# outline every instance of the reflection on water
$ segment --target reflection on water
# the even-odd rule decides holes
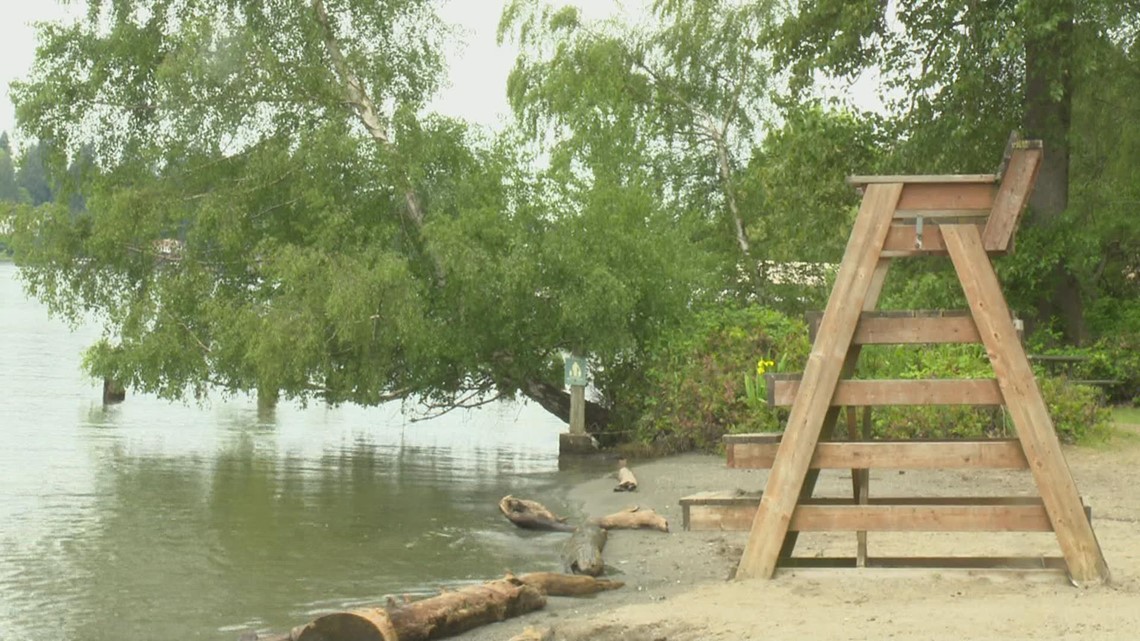
[[[507,568],[555,569],[559,536],[516,532],[498,515],[495,503],[505,493],[540,495],[558,507],[557,434],[565,426],[537,408],[504,404],[412,425],[394,408],[281,407],[260,417],[253,399],[240,398],[200,408],[129,395],[125,404],[105,409],[99,405],[99,388],[79,372],[79,351],[98,334],[91,327],[72,330],[48,320],[42,307],[22,297],[12,265],[0,266],[0,460],[0,639],[61,640],[235,639],[240,629],[284,629],[325,610],[384,600],[385,595],[426,590],[436,585],[488,578]]]

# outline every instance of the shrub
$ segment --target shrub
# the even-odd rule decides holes
[[[781,413],[767,407],[763,400],[763,380],[757,373],[759,363],[764,361],[763,371],[801,371],[810,348],[806,324],[774,311],[753,307],[749,308],[717,308],[698,314],[689,326],[666,335],[653,350],[643,369],[645,391],[636,424],[636,438],[665,451],[717,448],[724,433],[771,431],[782,429]]]

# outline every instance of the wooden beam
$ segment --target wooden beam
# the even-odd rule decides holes
[[[966,405],[985,406],[1002,405],[1003,399],[998,384],[994,379],[929,379],[925,380],[845,380],[839,382],[830,403],[836,406],[852,405],[863,406],[913,405]],[[792,407],[804,382],[771,376],[767,377],[770,403],[774,407]]]
[[[804,500],[797,508],[797,517],[808,507],[808,522],[792,520],[792,527],[796,531],[1052,531],[1042,500],[1038,497],[1010,496],[1006,497],[874,497],[861,504],[847,498],[813,498]],[[762,499],[761,495],[724,492],[681,498],[684,530],[693,531],[741,531],[749,529]],[[992,529],[995,518],[1000,520],[1012,513],[1014,522],[1031,523],[1033,529]],[[968,519],[990,519],[991,525],[972,530]],[[879,520],[879,526],[863,528],[860,519]],[[1091,507],[1082,506],[1083,517],[1089,522],[1092,517]],[[850,516],[858,508],[875,508],[857,516]],[[974,516],[962,516],[972,511]],[[868,518],[867,513],[876,514]]]
[[[988,218],[991,213],[991,209],[959,209],[933,210],[915,210],[897,209],[893,217],[897,220],[911,220],[921,216],[926,220],[933,220],[939,222],[956,222],[961,219]]]
[[[895,209],[920,211],[935,210],[991,210],[994,203],[995,189],[992,183],[927,183],[906,183]]]
[[[810,464],[812,469],[862,469],[866,468],[915,470],[920,469],[1028,469],[1028,464],[1018,439],[985,439],[977,440],[915,441],[852,441],[820,442]],[[771,467],[778,447],[778,443],[763,443],[735,442],[726,440],[726,448],[729,453],[729,467],[739,469],[766,469]]]
[[[856,187],[879,183],[932,183],[936,184],[961,183],[994,184],[998,178],[996,174],[960,174],[956,175],[853,175],[846,178],[848,184]]]
[[[853,339],[854,343],[859,345],[876,344],[929,344],[952,343],[980,343],[980,337],[972,317],[966,313],[951,315],[944,314],[927,316],[919,314],[905,315],[884,314],[873,312],[863,312],[860,317]],[[818,316],[814,318],[809,317],[809,330],[813,341],[819,324]]]
[[[830,403],[851,348],[851,342],[859,314],[866,304],[876,273],[885,274],[885,265],[880,266],[880,256],[893,213],[899,201],[902,185],[895,183],[868,186],[844,254],[820,329],[820,336],[813,346],[803,377],[801,401],[792,408],[778,454],[778,458],[769,475],[764,496],[759,507],[736,573],[736,578],[771,578],[785,544],[789,523],[809,471],[809,465],[831,407]]]
[[[890,259],[879,259],[872,274],[862,308],[865,312],[874,310],[877,306],[890,266]],[[848,348],[840,378],[848,378],[853,375],[862,349],[860,345],[851,344]],[[834,432],[840,407],[829,407],[824,418],[821,433],[822,440],[827,440]],[[812,497],[818,480],[819,469],[809,469],[799,494],[799,501]],[[784,543],[780,550],[779,559],[792,557],[798,538],[798,531],[786,531]],[[816,343],[814,337],[811,342]]]
[[[1015,148],[995,198],[993,208],[983,235],[983,244],[987,251],[1007,251],[1009,247],[1023,211],[1027,205],[1035,185],[1043,158],[1043,150],[1039,148]]]
[[[929,532],[1047,532],[1053,529],[1043,505],[875,505],[799,505],[792,518],[790,528],[802,532],[861,531]]]
[[[1077,488],[1063,455],[1050,415],[1020,342],[995,273],[986,253],[982,237],[975,226],[952,225],[943,228],[948,249],[988,353],[1003,396],[1064,555],[1073,581],[1078,584],[1102,583],[1109,580],[1109,570],[1092,527],[1083,517]]]

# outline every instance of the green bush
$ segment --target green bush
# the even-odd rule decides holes
[[[857,378],[904,379],[951,378],[993,378],[993,371],[983,347],[979,345],[934,345],[918,347],[865,347],[857,373]],[[876,436],[884,438],[975,438],[1013,435],[1013,428],[1005,411],[998,408],[959,406],[878,407],[874,414],[874,428]],[[1101,434],[1108,424],[1110,413],[1103,405],[1100,390],[1091,386],[1074,384],[1064,377],[1046,375],[1043,370],[1038,370],[1037,380],[1061,440],[1070,443],[1083,441]]]
[[[765,402],[763,381],[757,371],[759,362],[764,361],[763,371],[802,371],[810,348],[806,324],[774,311],[760,308],[718,308],[701,313],[685,328],[666,335],[654,349],[643,370],[645,388],[635,430],[636,439],[664,452],[717,448],[724,433],[775,431],[782,429],[782,412],[768,408]]]

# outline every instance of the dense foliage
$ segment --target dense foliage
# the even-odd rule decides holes
[[[505,91],[515,121],[501,132],[485,132],[426,110],[443,79],[448,31],[429,0],[310,0],[286,3],[243,3],[226,0],[88,0],[82,20],[43,26],[34,70],[13,88],[20,125],[30,144],[18,160],[4,136],[0,145],[0,217],[29,290],[68,320],[95,316],[105,335],[86,355],[89,371],[170,398],[240,390],[297,399],[372,404],[398,399],[432,412],[525,395],[564,418],[569,410],[559,362],[567,351],[589,356],[595,391],[586,422],[611,440],[632,435],[670,449],[712,446],[724,431],[776,429],[778,416],[757,401],[757,368],[796,372],[808,348],[799,313],[823,306],[859,200],[842,179],[850,173],[992,172],[1011,128],[1046,141],[1046,165],[1015,252],[996,264],[1015,312],[1028,321],[1033,350],[1088,355],[1072,378],[1110,380],[1108,399],[1124,402],[1137,396],[1140,295],[1140,131],[1126,124],[1140,119],[1140,10],[1135,1],[936,0],[917,6],[873,0],[652,1],[643,21],[588,20],[574,6],[524,0],[506,2],[498,36],[520,48]],[[962,308],[964,302],[948,261],[916,259],[893,267],[882,302],[886,308]],[[862,373],[896,377],[979,375],[989,368],[977,349],[868,351]],[[940,408],[880,413],[880,432],[931,435],[974,434],[1005,428],[986,412]],[[1060,431],[1075,438],[1099,420],[1090,391],[1045,379]],[[868,114],[849,99],[825,99],[823,89],[876,69],[886,109]]]

